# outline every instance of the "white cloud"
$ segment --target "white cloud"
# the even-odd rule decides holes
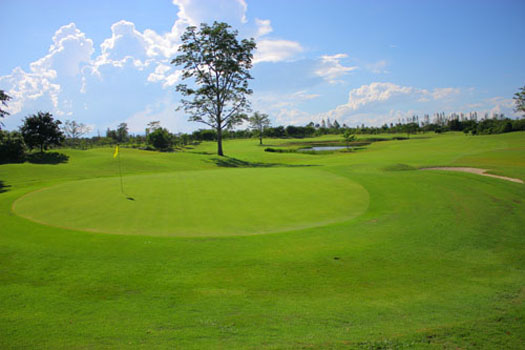
[[[359,67],[353,66],[343,66],[339,60],[349,57],[347,54],[337,54],[335,55],[325,55],[321,56],[321,61],[320,66],[316,69],[315,74],[321,77],[330,83],[336,83],[340,82],[339,78],[358,68]]]
[[[274,30],[272,29],[270,20],[263,20],[256,18],[255,21],[257,28],[256,38],[263,36],[272,32]]]
[[[178,81],[179,81],[182,73],[179,69],[172,72],[172,67],[164,64],[159,64],[152,73],[148,75],[147,81],[152,82],[162,82],[163,88],[171,87]]]
[[[92,40],[87,38],[84,33],[77,29],[75,23],[70,23],[59,28],[56,32],[52,39],[52,43],[50,47],[47,55],[30,64],[30,69],[33,73],[45,75],[51,70],[60,70],[61,73],[68,76],[74,76],[79,74],[83,64],[89,64],[94,50]]]
[[[59,28],[53,37],[47,54],[29,65],[29,72],[24,71],[21,67],[16,67],[11,74],[0,77],[0,81],[6,88],[8,95],[12,97],[9,106],[9,111],[13,114],[21,113],[26,103],[44,98],[54,108],[54,112],[59,115],[68,114],[72,105],[71,101],[60,101],[60,94],[63,90],[61,80],[74,80],[80,76],[83,67],[90,64],[91,56],[94,52],[93,41],[87,38],[84,33],[77,29],[74,22]]]
[[[437,88],[433,89],[432,94],[431,94],[434,100],[444,99],[447,98],[454,96],[459,95],[461,91],[459,88],[455,88],[449,87],[447,88]]]
[[[351,110],[356,110],[368,104],[379,102],[383,102],[388,100],[395,96],[402,95],[408,95],[414,93],[415,89],[411,87],[402,86],[387,82],[375,82],[368,85],[364,85],[359,88],[351,90],[349,93],[349,98],[347,103],[345,106]]]
[[[211,1],[203,0],[173,0],[173,4],[179,7],[178,17],[181,21],[181,24],[198,26],[201,23],[211,23],[216,20],[225,22],[237,27],[242,24],[244,24],[248,21],[246,16],[247,6],[245,0],[215,0]]]
[[[257,48],[254,56],[253,63],[270,62],[276,62],[285,61],[290,59],[299,53],[303,51],[302,47],[298,42],[285,40],[275,40],[265,39],[257,42]]]

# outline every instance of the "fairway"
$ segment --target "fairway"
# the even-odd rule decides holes
[[[525,180],[525,132],[473,137],[457,133],[416,135],[410,139],[375,142],[358,151],[317,154],[265,152],[255,139],[226,141],[227,158],[214,155],[215,143],[205,142],[180,152],[165,153],[123,148],[121,154],[124,194],[120,190],[118,163],[113,157],[114,148],[60,149],[70,160],[60,164],[0,164],[0,348],[99,349],[320,349],[428,349],[522,349],[525,342],[525,184],[459,171],[419,171],[429,167],[459,167],[485,169],[491,174]],[[291,139],[271,139],[271,143],[282,149],[294,147]],[[338,141],[336,134],[304,141]]]
[[[78,181],[70,182],[29,193],[14,203],[13,210],[19,215],[37,222],[59,227],[90,231],[123,234],[135,234],[169,236],[223,236],[267,233],[318,226],[350,219],[364,212],[368,205],[368,193],[362,186],[344,177],[306,167],[288,169],[241,169],[197,171],[125,177],[125,195],[121,193],[119,179],[115,178]]]

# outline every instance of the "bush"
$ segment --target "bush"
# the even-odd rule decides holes
[[[12,163],[23,162],[25,159],[25,153],[26,147],[23,139],[20,133],[16,132],[9,132],[0,130],[0,163]]]
[[[155,147],[155,149],[160,150],[166,150],[170,149],[172,144],[171,140],[171,136],[168,130],[163,128],[159,128],[148,134],[147,138],[147,142]]]

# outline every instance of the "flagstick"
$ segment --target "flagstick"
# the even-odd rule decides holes
[[[120,147],[121,146],[117,145],[118,149],[118,155],[119,173],[120,177],[121,191],[123,195],[124,193],[123,184],[122,175],[121,166],[120,151]]]

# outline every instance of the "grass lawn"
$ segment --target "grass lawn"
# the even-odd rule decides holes
[[[490,136],[468,136],[453,133],[419,135],[408,140],[375,142],[357,151],[320,154],[264,152],[264,147],[283,148],[292,140],[265,140],[265,147],[258,146],[258,139],[225,141],[226,158],[215,156],[215,143],[204,143],[180,153],[158,153],[122,148],[121,155],[125,196],[120,193],[117,163],[110,148],[59,151],[69,156],[67,164],[0,164],[0,348],[99,349],[131,348],[151,349],[525,349],[525,185],[468,173],[416,170],[421,167],[456,166],[487,168],[491,173],[525,180],[525,132]],[[315,141],[337,138],[329,135]]]

